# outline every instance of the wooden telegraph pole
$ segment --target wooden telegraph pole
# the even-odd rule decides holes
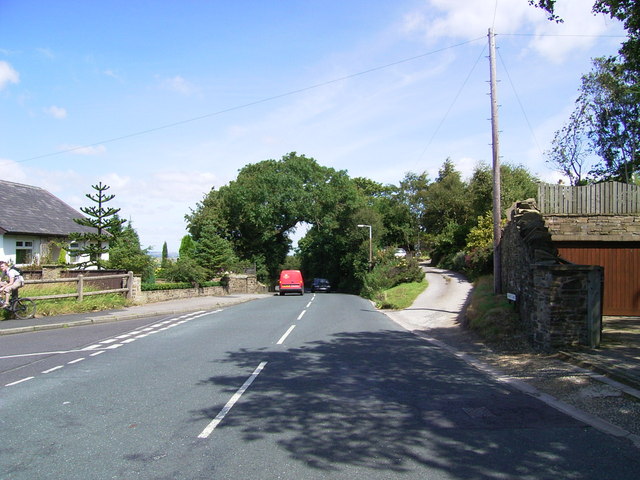
[[[495,38],[491,27],[488,32],[489,43],[490,75],[491,118],[492,132],[493,170],[493,249],[494,259],[493,264],[494,286],[494,293],[498,294],[502,293],[500,248],[501,234],[501,207],[500,196],[501,192],[499,148],[498,111],[496,80],[495,45]]]

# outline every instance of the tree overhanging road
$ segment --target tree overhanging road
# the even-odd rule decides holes
[[[402,329],[360,297],[331,294],[296,297],[272,297],[191,318],[159,318],[130,325],[120,321],[119,331],[77,334],[76,347],[90,353],[76,364],[64,353],[49,355],[45,371],[58,363],[65,366],[10,386],[4,380],[15,372],[0,358],[0,408],[1,416],[0,479],[185,478],[340,478],[359,479],[422,478],[609,478],[635,478],[640,465],[632,445],[605,435],[476,370],[452,354]],[[16,341],[42,348],[52,331],[10,336]]]

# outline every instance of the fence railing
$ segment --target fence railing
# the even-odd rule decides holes
[[[125,293],[127,298],[132,298],[133,282],[133,273],[129,272],[126,274],[119,274],[99,276],[85,276],[81,274],[76,277],[59,279],[26,280],[25,285],[65,283],[76,283],[76,292],[72,293],[38,296],[31,296],[36,300],[42,300],[68,298],[76,297],[78,301],[82,301],[85,296],[113,293]],[[98,291],[85,291],[86,282],[103,280],[117,278],[122,279],[125,286],[121,288],[97,290]]]
[[[601,183],[583,186],[571,186],[548,184],[539,184],[537,201],[538,207],[543,214],[572,215],[617,215],[636,214],[640,213],[640,187],[635,185],[616,182]]]

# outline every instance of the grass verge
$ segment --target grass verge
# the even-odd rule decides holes
[[[86,296],[80,302],[75,298],[54,299],[46,300],[39,300],[38,297],[43,296],[70,293],[75,293],[75,287],[58,283],[57,285],[26,285],[20,289],[20,296],[31,298],[36,302],[37,312],[36,316],[51,316],[75,313],[98,311],[120,308],[128,305],[128,301],[122,294],[114,293]],[[3,311],[1,317],[6,319],[9,315],[8,312]],[[86,288],[85,291],[91,291],[91,288]]]
[[[466,312],[468,327],[479,335],[486,343],[504,350],[518,350],[527,349],[529,345],[519,321],[519,316],[513,305],[507,300],[505,295],[494,295],[493,275],[480,277],[475,283]]]
[[[419,294],[423,292],[427,288],[428,284],[427,280],[425,279],[420,282],[403,283],[392,288],[379,293],[375,297],[376,307],[382,309],[391,309],[398,310],[407,308],[411,306]]]

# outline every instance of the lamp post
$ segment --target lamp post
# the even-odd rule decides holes
[[[372,229],[371,225],[359,224],[358,223],[357,227],[366,228],[370,229],[369,230],[369,269],[373,268],[372,267]]]

